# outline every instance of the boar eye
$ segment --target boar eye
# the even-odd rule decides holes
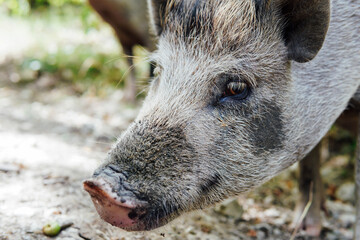
[[[225,91],[223,92],[222,101],[224,98],[224,100],[230,97],[233,99],[237,100],[241,100],[246,98],[249,94],[250,93],[250,89],[247,83],[242,81],[232,81],[227,84],[226,87]]]

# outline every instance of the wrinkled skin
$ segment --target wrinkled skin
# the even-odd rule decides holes
[[[162,226],[185,212],[207,207],[258,186],[306,155],[317,143],[344,109],[360,83],[359,72],[360,55],[356,55],[351,48],[360,49],[355,42],[359,40],[359,28],[346,27],[343,21],[352,21],[359,26],[359,21],[341,4],[334,2],[334,10],[328,33],[329,13],[328,1],[317,1],[319,5],[311,5],[311,10],[292,13],[297,22],[305,11],[303,26],[300,34],[292,24],[292,19],[285,19],[285,12],[298,7],[294,1],[226,1],[176,0],[169,4],[165,1],[150,1],[155,30],[159,36],[158,51],[152,56],[157,65],[157,75],[151,84],[148,95],[136,120],[121,136],[102,165],[95,171],[93,178],[84,182],[84,187],[90,194],[101,217],[113,225],[132,231],[149,230]],[[234,82],[246,83],[246,91],[233,95],[226,94],[229,84]],[[348,0],[347,7],[354,7],[359,14],[359,5]],[[305,43],[300,39],[304,37],[312,40]],[[345,41],[348,47],[341,47]],[[321,50],[322,45],[327,32],[327,36]]]

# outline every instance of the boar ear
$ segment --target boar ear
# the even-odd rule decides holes
[[[166,7],[169,0],[148,0],[148,4],[150,17],[152,26],[155,33],[155,34],[159,36],[161,33],[163,29],[163,25],[165,16]]]
[[[289,59],[299,62],[306,62],[312,60],[316,55],[322,46],[328,29],[330,18],[330,0],[281,0],[281,12],[284,18],[285,24],[283,35],[288,51],[288,55]]]

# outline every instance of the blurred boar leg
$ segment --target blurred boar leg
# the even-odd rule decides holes
[[[136,79],[135,70],[133,63],[133,59],[132,48],[123,47],[124,54],[126,55],[127,61],[129,68],[128,73],[129,71],[129,74],[126,81],[125,82],[125,93],[124,100],[130,102],[135,102],[137,93],[136,83]]]
[[[134,46],[139,45],[144,47],[150,51],[155,50],[155,45],[153,37],[149,34],[149,24],[146,4],[146,0],[135,0],[137,1],[129,0],[89,0],[90,5],[96,10],[103,20],[110,24],[114,30],[118,39],[122,46],[124,54],[127,55],[127,60],[130,69],[130,73],[125,82],[125,100],[131,102],[135,101],[137,92],[136,83],[135,72],[132,60],[132,51]],[[153,75],[150,69],[150,77]]]
[[[299,188],[300,196],[296,207],[294,221],[292,225],[296,226],[303,211],[309,200],[310,192],[312,192],[312,197],[311,206],[307,214],[302,223],[302,228],[306,230],[307,234],[311,236],[319,236],[322,228],[321,217],[320,213],[322,204],[324,203],[323,186],[320,174],[321,152],[321,141],[299,164],[299,170],[300,174],[299,179]]]

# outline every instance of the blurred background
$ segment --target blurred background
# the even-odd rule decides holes
[[[148,56],[155,48],[155,40],[148,32],[148,23],[145,0],[94,0],[89,3],[85,0],[0,0],[0,239],[47,239],[42,230],[47,223],[56,222],[64,228],[55,239],[289,239],[292,232],[290,226],[298,194],[297,185],[297,166],[295,165],[274,179],[252,192],[211,209],[191,214],[156,232],[148,233],[128,233],[110,226],[99,219],[89,197],[82,189],[82,183],[103,160],[111,146],[136,116],[146,93],[147,85],[151,76],[151,69]],[[355,199],[353,178],[355,141],[353,134],[334,125],[322,145],[323,166],[322,172],[326,197],[326,212],[323,216],[324,227],[322,239],[352,239],[352,227],[355,217],[354,203]],[[305,233],[300,230],[295,239],[307,239]]]

